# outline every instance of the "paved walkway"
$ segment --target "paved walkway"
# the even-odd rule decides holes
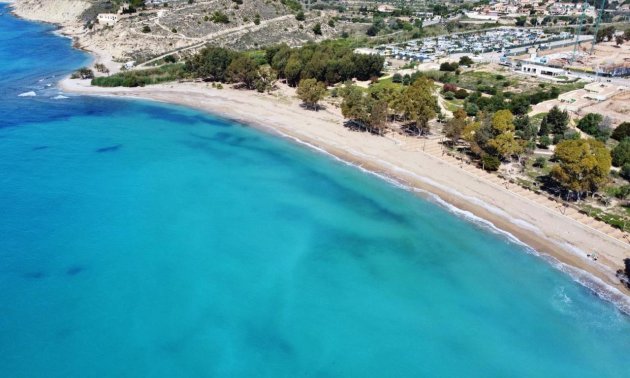
[[[630,244],[630,234],[584,214],[572,207],[566,207],[563,204],[551,199],[547,196],[533,192],[498,176],[487,172],[463,160],[445,153],[441,142],[442,137],[430,137],[425,139],[396,135],[394,139],[401,142],[404,150],[421,152],[442,160],[451,165],[459,167],[466,172],[477,177],[485,180],[496,186],[500,186],[518,196],[527,199],[536,205],[545,207],[560,213],[596,231],[623,242]]]

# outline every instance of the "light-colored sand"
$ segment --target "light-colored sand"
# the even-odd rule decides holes
[[[299,106],[299,101],[291,96],[292,90],[284,87],[275,95],[259,94],[254,92],[229,89],[218,90],[201,83],[177,83],[138,88],[97,88],[89,86],[88,81],[64,80],[60,85],[65,92],[147,99],[193,107],[306,142],[340,158],[413,187],[435,194],[456,207],[489,221],[497,227],[512,234],[537,250],[554,257],[567,265],[587,271],[618,290],[628,294],[613,273],[623,266],[623,258],[630,258],[630,244],[603,233],[598,221],[590,225],[578,222],[579,214],[562,210],[546,198],[505,183],[495,175],[490,175],[470,165],[462,164],[454,158],[442,155],[438,137],[426,140],[390,134],[384,138],[343,128],[343,118],[338,110],[329,105],[328,109],[317,112],[305,110]],[[596,250],[600,258],[596,262],[587,258],[586,254]]]

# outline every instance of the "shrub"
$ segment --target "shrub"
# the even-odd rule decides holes
[[[548,135],[544,135],[539,138],[539,145],[543,148],[547,149],[551,144],[551,140],[549,136]]]
[[[71,78],[76,79],[93,79],[94,77],[94,72],[90,69],[86,67],[81,68],[71,75]]]
[[[316,23],[312,29],[315,35],[322,35],[321,25],[320,23]]]
[[[459,89],[453,84],[447,83],[443,85],[442,93],[452,92],[454,93]]]
[[[460,89],[455,92],[455,97],[458,99],[465,99],[467,96],[468,98],[468,92],[464,89]]]
[[[151,28],[147,25],[144,25],[142,29],[141,30],[142,33],[149,33],[151,32]]]
[[[395,73],[392,78],[392,82],[395,83],[402,83],[402,75],[399,73]]]
[[[547,159],[544,157],[540,156],[536,158],[534,163],[532,164],[536,167],[543,168],[545,168],[547,163]]]
[[[499,168],[501,163],[498,157],[491,155],[483,155],[482,160],[483,168],[488,171],[497,171]]]
[[[440,65],[440,71],[450,72],[454,72],[455,71],[459,68],[459,64],[457,63],[451,63],[445,62]]]
[[[623,166],[628,163],[630,163],[630,136],[621,141],[611,152],[612,162],[613,165],[618,167]]]
[[[212,14],[211,19],[214,23],[217,23],[226,24],[230,22],[228,16],[225,14],[219,11],[216,11]]]
[[[630,181],[630,163],[625,163],[627,164],[624,164],[620,171],[620,176]]]
[[[453,100],[455,98],[455,94],[452,92],[448,92],[444,93],[444,98],[447,100]]]
[[[474,63],[472,59],[468,56],[464,56],[460,58],[459,63],[460,66],[472,66]]]
[[[304,21],[305,19],[305,15],[303,11],[300,11],[296,14],[295,19],[299,21]]]
[[[624,122],[618,126],[617,127],[612,133],[611,137],[616,140],[620,141],[627,137],[630,137],[630,122]]]

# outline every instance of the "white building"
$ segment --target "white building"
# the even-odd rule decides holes
[[[103,14],[98,14],[97,19],[99,23],[99,24],[112,26],[117,23],[119,19],[119,15],[111,13],[101,13]]]
[[[566,74],[565,70],[531,63],[526,63],[524,62],[521,67],[521,71],[526,74],[543,77],[554,77],[561,76]]]

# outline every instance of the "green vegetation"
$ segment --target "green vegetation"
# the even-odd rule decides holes
[[[312,109],[319,110],[319,103],[324,97],[326,93],[326,88],[325,83],[319,82],[315,79],[304,79],[300,81],[297,90],[297,96],[303,101],[305,105],[308,109]]]
[[[623,140],[613,149],[611,153],[612,159],[612,164],[617,167],[621,167],[627,164],[630,164],[630,137],[628,137]]]
[[[156,68],[143,70],[125,71],[106,77],[99,77],[92,79],[92,85],[104,87],[116,87],[120,86],[129,87],[135,87],[161,83],[180,79],[186,76],[182,64],[171,64]]]
[[[298,12],[302,10],[302,6],[301,3],[297,0],[281,0],[281,3],[294,12]]]
[[[313,26],[312,31],[313,31],[315,35],[322,35],[321,24],[319,23],[317,23]]]
[[[583,193],[594,192],[603,184],[607,181],[609,172],[611,167],[611,158],[610,153],[602,142],[592,139],[582,139],[578,140],[567,140],[563,141],[556,146],[554,158],[559,163],[552,168],[551,176],[564,188],[579,195]]]
[[[630,122],[623,122],[623,123],[616,127],[611,136],[614,140],[620,141],[628,137],[630,137]]]
[[[73,79],[90,79],[94,78],[94,72],[90,69],[86,67],[82,67],[71,75],[72,80]]]
[[[319,44],[310,43],[298,48],[291,48],[286,45],[273,46],[266,49],[267,62],[278,72],[280,78],[285,79],[289,85],[296,86],[301,79],[314,78],[329,85],[349,80],[355,78],[359,80],[368,80],[375,77],[379,77],[384,63],[384,58],[380,56],[355,54],[351,46],[339,41],[326,41]]]
[[[229,17],[225,14],[219,11],[216,11],[211,15],[210,20],[215,23],[226,24],[230,23]]]
[[[438,108],[436,98],[432,95],[433,89],[433,81],[426,79],[416,80],[411,86],[402,87],[386,83],[375,86],[366,91],[354,85],[345,85],[339,92],[343,100],[341,105],[342,113],[354,127],[367,130],[377,134],[382,134],[386,127],[386,123],[388,119],[394,120],[400,123],[403,129],[414,134],[423,134],[429,131],[428,122],[435,117]]]
[[[628,218],[624,216],[616,214],[612,214],[603,210],[594,207],[589,205],[581,205],[581,211],[582,213],[599,220],[623,231],[630,232],[630,222]]]
[[[593,113],[589,113],[579,121],[577,127],[581,130],[590,135],[604,142],[611,136],[612,130],[610,126],[610,120],[606,119],[599,114]]]

